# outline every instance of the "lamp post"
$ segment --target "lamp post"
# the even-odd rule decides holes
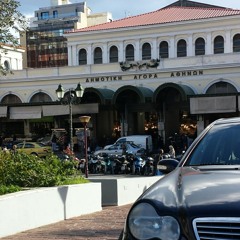
[[[68,90],[68,95],[64,96],[65,95],[65,91],[60,83],[56,92],[57,96],[61,103],[61,104],[70,106],[69,107],[69,121],[70,127],[69,131],[70,137],[70,149],[72,153],[73,151],[73,136],[72,117],[72,105],[75,104],[79,104],[81,99],[83,95],[84,91],[84,89],[79,82],[76,89],[71,88],[69,89]]]
[[[86,130],[87,124],[90,120],[91,117],[89,116],[82,116],[78,118],[81,120],[80,121],[84,126],[84,137],[85,147],[84,145],[85,149],[85,177],[88,178],[88,158],[87,147],[88,149],[87,140],[87,134]]]

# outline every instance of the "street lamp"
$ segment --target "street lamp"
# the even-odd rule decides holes
[[[88,160],[87,147],[88,149],[87,142],[87,135],[86,130],[87,124],[90,120],[91,117],[89,116],[83,116],[79,117],[80,121],[84,126],[84,134],[85,150],[85,177],[88,178]]]
[[[72,117],[72,104],[79,104],[81,99],[83,95],[84,91],[84,89],[79,82],[76,89],[71,88],[67,90],[69,94],[65,97],[64,98],[65,91],[60,83],[56,92],[57,96],[61,103],[61,104],[65,105],[69,105],[69,111],[70,129],[70,149],[72,153],[73,151],[73,136]]]

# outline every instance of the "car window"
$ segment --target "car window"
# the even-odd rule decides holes
[[[19,143],[18,145],[17,143],[17,148],[22,148],[23,147],[23,143]]]
[[[185,165],[191,166],[194,165],[231,165],[240,164],[240,125],[235,124],[227,125],[217,125],[213,126],[203,138],[194,150],[190,156],[188,160]]]
[[[26,143],[24,147],[25,148],[34,148],[34,145],[30,143]]]
[[[135,144],[132,142],[128,144],[133,148],[139,148],[139,146]]]
[[[107,150],[117,150],[119,147],[119,145],[114,145],[108,148],[110,149]]]
[[[120,144],[126,142],[126,138],[122,138],[118,140],[117,143]]]

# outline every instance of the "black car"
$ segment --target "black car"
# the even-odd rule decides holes
[[[240,239],[240,118],[230,118],[217,120],[208,126],[192,144],[186,152],[179,163],[172,159],[168,159],[168,165],[166,160],[163,161],[163,170],[171,169],[174,164],[176,169],[167,174],[143,193],[133,205],[130,210],[127,217],[124,229],[119,239],[124,240],[221,240]]]

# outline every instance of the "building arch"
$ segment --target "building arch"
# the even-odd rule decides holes
[[[17,104],[22,103],[22,101],[20,97],[18,96],[17,95],[17,94],[10,93],[6,93],[5,96],[3,96],[1,100],[1,104],[9,104],[7,105],[13,104]]]
[[[149,112],[154,111],[152,104],[152,98],[153,92],[151,89],[144,87],[140,87],[128,85],[119,88],[114,94],[112,101],[112,105],[114,106],[115,110],[115,117],[114,122],[118,122],[118,126],[120,126],[121,132],[121,136],[124,136],[134,134],[145,134],[145,113]]]
[[[78,52],[78,64],[81,65],[86,65],[87,63],[87,50],[85,48],[81,48]]]
[[[102,64],[103,62],[103,51],[101,47],[95,47],[93,51],[94,64]]]
[[[90,87],[85,89],[84,94],[82,100],[83,103],[98,103],[103,105],[108,104],[110,104],[113,96],[114,95],[114,91],[109,89],[97,88]]]
[[[238,93],[238,88],[234,83],[229,81],[225,79],[218,79],[213,82],[209,83],[209,84],[205,89],[204,94],[212,94],[210,95],[217,94],[225,94]]]
[[[51,102],[53,101],[51,97],[46,93],[39,91],[39,92],[32,94],[32,95],[29,100],[30,103],[40,103],[47,102]]]
[[[111,63],[118,62],[119,60],[119,56],[117,55],[119,55],[118,51],[118,47],[116,45],[112,45],[109,49],[109,62]]]
[[[194,43],[195,47],[195,56],[201,55],[205,55],[206,51],[205,48],[206,50],[206,43],[204,38],[200,37],[198,37],[195,41]]]
[[[238,33],[234,35],[233,38],[233,47],[232,51],[235,52],[240,52],[240,33]]]
[[[152,47],[150,43],[148,42],[144,42],[142,45],[142,49],[141,47],[142,53],[142,60],[150,60],[152,57]]]
[[[134,61],[135,59],[135,48],[133,44],[127,44],[125,48],[125,61]]]
[[[129,91],[133,93],[137,96],[139,103],[145,103],[151,101],[152,101],[152,99],[153,91],[151,89],[143,87],[139,87],[128,85],[126,86],[120,87],[114,94],[112,102],[112,104],[116,104],[117,102],[117,98],[124,92]],[[134,103],[136,101],[135,99]]]
[[[157,101],[157,97],[163,90],[163,92],[168,88],[172,88],[178,91],[180,94],[182,101],[187,101],[188,94],[189,95],[193,95],[195,94],[194,90],[190,87],[186,85],[173,83],[167,83],[160,85],[154,92],[153,98],[153,102],[155,102]]]
[[[187,55],[187,43],[185,39],[180,39],[179,41],[178,39],[177,46],[177,57],[186,57]]]
[[[170,83],[166,83],[159,86],[155,91],[153,97],[153,101],[155,105],[156,110],[158,113],[159,122],[159,126],[163,126],[158,129],[160,135],[163,139],[166,145],[172,144],[172,139],[182,133],[184,126],[192,124],[197,124],[191,119],[190,114],[189,103],[188,96],[195,94],[192,88],[188,86],[183,84]],[[182,148],[179,144],[174,143],[176,148],[178,147]]]
[[[168,41],[163,40],[163,42],[162,40],[159,44],[159,58],[169,58],[169,45]]]
[[[218,35],[214,38],[213,43],[213,49],[214,47],[213,52],[215,54],[223,54],[224,52],[224,46],[225,48],[224,44],[225,46],[224,41],[224,37],[220,35]]]

